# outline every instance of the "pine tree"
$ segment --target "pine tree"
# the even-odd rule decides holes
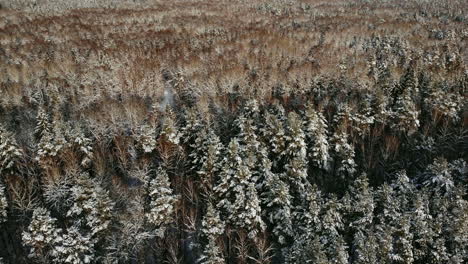
[[[112,216],[112,212],[114,204],[109,197],[108,192],[103,189],[100,185],[92,181],[90,177],[86,173],[82,173],[77,177],[75,185],[71,188],[71,192],[73,200],[73,204],[65,216],[73,218],[78,225],[89,230],[90,235],[94,238],[99,238],[100,234],[108,229]]]
[[[208,204],[207,211],[202,221],[202,233],[204,237],[207,242],[204,246],[203,253],[200,259],[200,263],[209,264],[218,264],[225,263],[221,252],[217,243],[218,238],[224,234],[224,229],[225,227],[223,222],[220,218],[219,213],[210,201]]]
[[[58,159],[60,155],[61,151],[68,147],[68,143],[64,135],[64,124],[59,121],[53,121],[53,127],[52,132],[44,132],[37,146],[37,155],[36,159],[41,165],[45,167],[50,166],[53,161]]]
[[[205,216],[203,217],[202,224],[202,232],[205,237],[212,237],[216,238],[216,239],[224,234],[225,226],[224,222],[221,219],[218,211],[213,205],[210,201],[208,204]]]
[[[49,211],[42,207],[34,209],[31,222],[27,230],[22,233],[23,245],[30,249],[28,257],[36,259],[43,263],[48,263],[49,257],[54,255],[53,251],[55,246],[61,239],[62,229],[57,227],[55,223],[57,220],[51,217]]]
[[[200,115],[200,114],[195,107],[190,108],[186,109],[184,117],[185,117],[185,123],[184,125],[181,129],[181,135],[183,143],[187,144],[187,145],[191,146],[198,137],[197,135],[201,132],[202,129],[206,127]]]
[[[346,204],[347,209],[348,213],[347,220],[349,223],[349,225],[353,230],[362,231],[366,230],[371,227],[373,223],[374,211],[374,206],[375,208],[373,193],[372,189],[369,185],[366,173],[364,173],[358,177],[350,187],[346,195],[350,197],[349,203]]]
[[[292,198],[289,192],[289,187],[280,177],[280,176],[271,172],[271,163],[267,158],[262,162],[263,172],[263,179],[261,189],[263,190],[261,198],[263,209],[264,217],[272,227],[272,231],[278,240],[278,243],[285,244],[293,235],[293,231],[291,205]]]
[[[211,237],[208,238],[208,243],[205,247],[205,248],[201,257],[198,261],[198,263],[205,264],[222,264],[226,263],[223,257],[219,247],[216,243],[216,241]]]
[[[296,113],[291,112],[288,116],[287,129],[287,134],[286,138],[287,142],[286,157],[287,164],[286,165],[286,182],[289,184],[291,193],[294,198],[293,205],[297,211],[305,211],[307,207],[306,202],[306,197],[307,191],[310,186],[308,179],[308,175],[307,171],[308,167],[307,156],[307,147],[305,141],[305,135],[302,129],[302,121]]]
[[[174,145],[179,145],[180,141],[181,135],[177,126],[174,114],[170,109],[166,109],[159,138],[160,141],[170,143]]]
[[[145,153],[150,153],[156,149],[157,145],[156,137],[155,132],[155,128],[148,124],[144,124],[146,125],[142,125],[139,129],[139,132],[137,137],[137,141],[140,147],[143,151]]]
[[[147,221],[152,224],[158,228],[158,236],[163,237],[165,229],[167,225],[174,221],[174,215],[179,198],[178,196],[173,194],[173,191],[170,185],[169,178],[166,171],[161,167],[156,170],[156,177],[149,182],[149,192],[148,194],[150,198],[149,210],[146,214]]]
[[[425,189],[419,191],[415,197],[413,209],[411,213],[411,217],[412,233],[414,234],[413,241],[413,252],[414,258],[416,263],[422,263],[427,260],[430,250],[434,236],[431,223],[432,221],[432,217],[429,210],[429,200],[427,192]]]
[[[204,195],[209,195],[213,190],[213,186],[215,179],[215,177],[219,171],[220,167],[221,159],[221,155],[223,150],[223,146],[219,138],[212,129],[208,129],[208,133],[204,129],[199,132],[197,137],[193,146],[194,151],[188,155],[191,157],[192,169],[197,175],[201,183],[202,191]]]
[[[260,152],[260,143],[257,137],[257,127],[253,124],[253,120],[247,118],[242,115],[236,120],[237,125],[240,130],[239,137],[239,142],[243,150],[243,157],[246,162],[246,164],[254,175],[253,176],[256,180],[258,177],[258,163]]]
[[[258,232],[262,231],[265,227],[261,217],[261,210],[258,197],[249,167],[241,159],[240,147],[237,139],[232,139],[228,148],[226,157],[223,161],[223,166],[220,172],[220,182],[215,186],[214,190],[219,200],[217,207],[220,209],[228,223],[234,226],[246,229],[250,238],[255,237]]]
[[[423,185],[429,187],[429,186],[438,191],[449,192],[454,188],[454,183],[448,162],[443,158],[436,158],[431,165],[429,165],[424,176],[424,180]]]
[[[271,155],[274,170],[281,170],[282,164],[282,160],[285,154],[286,150],[286,136],[282,119],[271,113],[266,113],[265,118],[265,126],[262,131],[263,140],[269,148],[269,152]]]
[[[334,157],[337,168],[336,170],[339,176],[345,179],[347,175],[348,176],[352,176],[356,171],[356,164],[354,160],[355,155],[354,146],[348,142],[348,136],[345,132],[335,133],[332,138],[332,142],[334,142]]]
[[[359,230],[355,233],[353,238],[354,254],[354,259],[353,263],[360,264],[371,264],[378,263],[377,250],[378,248],[377,239],[372,229],[366,230]]]
[[[47,133],[51,133],[52,131],[52,126],[51,122],[50,117],[46,111],[43,107],[40,107],[38,111],[37,118],[36,116],[37,121],[34,133],[38,140],[39,140]]]
[[[5,192],[5,186],[0,182],[0,224],[1,224],[7,220],[7,214],[8,204]]]
[[[304,130],[307,136],[306,138],[308,143],[309,156],[311,163],[318,167],[322,169],[328,170],[330,158],[329,151],[327,124],[326,120],[321,112],[316,111],[311,104],[306,107],[305,115],[306,121]]]
[[[396,95],[395,100],[392,107],[391,118],[391,123],[390,127],[396,131],[404,133],[411,135],[412,133],[416,132],[420,125],[419,120],[419,112],[409,90],[406,89],[400,93]]]
[[[81,161],[81,165],[85,168],[89,168],[91,164],[93,157],[94,157],[92,144],[92,140],[84,135],[84,133],[80,131],[76,131],[73,136],[74,138],[74,143],[76,147],[82,155]]]
[[[19,147],[16,142],[12,134],[7,131],[2,127],[0,127],[0,175],[13,175],[19,172],[23,158],[23,151]]]
[[[455,263],[459,264],[464,263],[468,260],[468,202],[463,198],[466,197],[466,186],[461,185],[456,187],[453,194],[450,199],[451,209],[448,215],[447,237],[448,249],[451,256],[450,263]]]
[[[66,263],[83,264],[90,263],[94,262],[94,257],[95,251],[94,249],[95,243],[90,235],[85,235],[81,234],[78,227],[73,226],[68,228],[66,233],[61,236],[56,242],[52,255],[55,263]]]

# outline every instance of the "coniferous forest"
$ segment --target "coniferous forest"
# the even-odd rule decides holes
[[[457,264],[468,263],[468,2],[462,0],[177,0],[0,0],[0,264],[46,263],[248,264],[374,264]]]

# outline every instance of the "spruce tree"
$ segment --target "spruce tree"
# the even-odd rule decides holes
[[[432,217],[429,210],[429,197],[426,189],[421,189],[415,196],[415,197],[411,214],[412,219],[411,220],[411,228],[413,235],[413,251],[414,259],[416,263],[421,263],[425,262],[428,258],[433,241],[434,235],[435,235],[432,229]]]
[[[261,217],[261,210],[257,192],[252,178],[252,174],[249,168],[243,161],[241,157],[240,147],[237,139],[232,139],[229,144],[220,174],[220,179],[214,190],[219,200],[217,206],[221,211],[228,224],[236,227],[245,228],[250,238],[255,237],[257,233],[263,231],[265,227]]]
[[[109,197],[108,192],[103,189],[100,185],[95,183],[86,173],[81,173],[76,179],[75,185],[71,189],[73,204],[66,214],[67,217],[71,217],[78,226],[89,231],[90,235],[95,238],[100,238],[101,233],[105,232],[109,227],[112,216],[112,212],[114,204]]]
[[[193,149],[196,150],[190,154],[192,165],[192,169],[196,174],[200,182],[203,194],[208,195],[212,193],[215,179],[220,169],[221,157],[223,150],[223,146],[219,138],[212,129],[209,129],[207,134],[204,129],[199,132],[199,135],[195,141],[195,146],[198,147]]]
[[[330,156],[329,152],[328,133],[327,127],[328,128],[326,120],[321,112],[317,111],[313,108],[313,105],[309,104],[306,109],[305,114],[306,121],[304,131],[306,134],[307,143],[308,147],[309,158],[312,164],[317,167],[325,170],[329,169]]]
[[[7,131],[7,130],[0,126],[0,173],[3,177],[3,175],[14,175],[20,172],[21,165],[23,158],[23,151],[19,147],[15,139],[12,134]]]
[[[0,225],[7,220],[7,216],[8,204],[6,195],[5,191],[5,187],[0,180]]]
[[[285,154],[286,150],[286,133],[284,127],[283,120],[275,115],[267,112],[265,115],[265,126],[262,131],[263,140],[269,148],[269,152],[273,163],[273,169],[276,171],[281,170],[282,164],[282,160]]]
[[[49,212],[46,208],[38,207],[33,212],[32,218],[27,230],[22,233],[22,237],[23,245],[30,248],[28,257],[35,259],[42,263],[47,263],[51,256],[55,255],[54,251],[57,244],[61,241],[62,229],[57,227],[56,223],[57,219],[51,217]]]
[[[200,259],[199,258],[200,263],[209,264],[218,264],[225,263],[222,254],[218,245],[217,241],[224,233],[225,227],[224,223],[220,218],[219,212],[217,210],[210,201],[208,204],[206,213],[202,221],[202,233],[205,241],[207,241],[204,245],[202,255]]]
[[[354,250],[353,261],[352,263],[361,264],[369,264],[378,263],[377,250],[378,248],[377,239],[372,229],[368,229],[366,230],[359,230],[354,234],[353,241],[353,246]]]
[[[291,211],[292,207],[291,203],[292,197],[289,191],[289,186],[283,181],[279,175],[271,172],[271,162],[266,158],[262,163],[263,171],[262,191],[261,202],[262,200],[264,218],[267,219],[269,226],[272,226],[272,231],[280,244],[286,244],[293,235],[292,213]]]
[[[156,172],[156,177],[149,182],[148,195],[150,199],[149,210],[146,214],[146,220],[157,228],[156,232],[159,237],[163,237],[167,225],[174,221],[174,216],[179,197],[173,193],[167,173],[163,168],[159,167]]]

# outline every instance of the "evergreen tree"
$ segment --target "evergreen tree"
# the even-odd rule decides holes
[[[378,248],[377,239],[372,229],[364,230],[359,229],[354,235],[353,241],[354,251],[354,259],[353,263],[360,264],[369,264],[378,263],[377,250]]]
[[[162,124],[161,131],[159,137],[159,141],[161,142],[170,143],[174,145],[179,145],[181,136],[181,134],[176,124],[174,113],[168,108],[165,113]]]
[[[306,138],[308,143],[309,156],[311,163],[320,168],[325,170],[329,170],[329,164],[330,158],[329,151],[327,124],[326,120],[321,112],[315,110],[311,104],[309,104],[306,109],[305,114],[306,121],[304,130],[307,136]]]
[[[429,198],[427,193],[425,189],[419,191],[415,197],[413,209],[411,213],[412,217],[411,222],[411,228],[413,235],[413,251],[414,259],[416,263],[424,263],[427,259],[429,255],[432,242],[434,237],[434,233],[432,229],[432,217],[429,210]]]
[[[5,192],[5,186],[0,182],[0,224],[1,224],[7,220],[7,214],[8,204]]]
[[[39,107],[36,119],[37,121],[34,133],[38,140],[39,140],[47,133],[51,133],[52,131],[52,126],[51,122],[50,117],[46,111],[43,107]]]
[[[94,248],[95,244],[93,240],[90,235],[85,235],[81,234],[78,227],[73,226],[68,228],[66,233],[61,236],[56,242],[55,248],[52,254],[55,263],[69,263],[80,264],[93,263],[95,259],[94,258],[95,251]]]
[[[170,185],[169,178],[166,171],[161,167],[156,170],[156,177],[149,182],[149,192],[148,194],[150,199],[149,210],[146,214],[146,217],[149,223],[150,223],[157,227],[158,236],[163,237],[167,225],[174,221],[174,215],[179,198],[178,196],[173,194],[173,191]]]
[[[347,193],[347,196],[350,197],[348,203],[346,203],[346,210],[348,213],[347,218],[347,222],[349,222],[349,226],[355,231],[364,231],[371,227],[373,223],[374,213],[374,207],[375,207],[373,194],[373,190],[369,185],[367,177],[365,172],[358,177],[350,187]]]
[[[200,259],[200,263],[209,264],[220,264],[225,262],[222,256],[222,253],[216,241],[224,234],[224,229],[225,227],[223,222],[220,218],[219,213],[210,201],[208,204],[207,211],[202,221],[202,233],[204,237],[207,242],[204,246],[203,254]]]
[[[262,131],[263,137],[263,141],[267,143],[266,145],[269,146],[269,152],[271,155],[272,160],[274,169],[278,168],[279,171],[281,164],[282,158],[284,157],[286,150],[286,137],[283,122],[282,120],[273,114],[269,113],[266,113],[265,118],[265,126]]]
[[[261,199],[263,207],[264,218],[268,221],[269,225],[273,227],[272,231],[278,240],[278,243],[285,244],[293,235],[293,231],[291,205],[292,198],[289,192],[289,187],[278,175],[271,172],[271,163],[267,158],[261,163],[264,168],[263,173],[262,190],[263,190]]]
[[[19,172],[23,158],[23,151],[19,147],[16,142],[12,134],[7,131],[2,127],[0,125],[0,175],[13,175]]]
[[[402,132],[410,135],[411,134],[417,131],[420,125],[419,119],[419,112],[414,101],[411,96],[410,91],[405,89],[401,94],[398,94],[392,107],[391,119],[391,123],[390,127],[397,132]]]
[[[250,238],[254,238],[256,234],[264,229],[264,224],[261,218],[261,210],[258,197],[249,167],[241,159],[240,147],[237,139],[232,139],[227,150],[227,154],[223,162],[223,166],[220,172],[220,180],[214,189],[219,199],[217,206],[220,209],[228,223],[234,226],[246,229]]]
[[[112,216],[112,212],[114,204],[109,197],[108,192],[103,189],[100,185],[95,183],[86,173],[82,173],[77,177],[75,185],[71,188],[71,192],[73,200],[73,204],[66,214],[67,217],[72,217],[77,226],[89,230],[90,236],[99,240],[101,237],[100,235],[108,229]]]
[[[462,197],[466,197],[466,186],[460,185],[455,189],[453,194],[450,199],[451,210],[448,215],[447,238],[448,249],[451,255],[450,259],[450,263],[458,264],[465,263],[468,259],[468,202]]]
[[[449,192],[454,188],[454,184],[449,165],[447,161],[443,158],[436,158],[433,163],[428,166],[426,172],[423,176],[424,180],[423,185],[429,187],[429,186],[438,191]]]
[[[85,168],[89,168],[91,164],[93,157],[94,157],[92,144],[92,140],[84,135],[84,133],[80,131],[76,131],[73,136],[74,138],[74,142],[76,147],[82,155],[81,161],[81,165]]]
[[[57,219],[51,217],[49,212],[46,208],[40,207],[34,210],[33,213],[31,222],[27,230],[22,233],[22,237],[23,245],[30,249],[28,257],[36,259],[42,263],[47,263],[51,256],[57,255],[54,251],[57,244],[61,239],[62,229],[57,227],[55,223]]]
[[[207,134],[204,129],[199,132],[199,135],[195,141],[194,150],[190,155],[192,162],[192,168],[197,174],[201,184],[203,195],[209,195],[213,190],[213,186],[215,179],[215,177],[219,171],[220,167],[221,159],[221,155],[223,151],[223,146],[219,138],[212,129],[209,129]]]
[[[354,160],[355,154],[354,147],[348,140],[348,136],[344,131],[339,133],[335,133],[332,138],[332,142],[334,143],[334,158],[337,169],[336,168],[337,173],[342,179],[346,179],[346,176],[352,176],[356,171],[356,164]]]
[[[150,153],[156,149],[157,145],[156,137],[155,132],[155,128],[148,124],[144,124],[146,125],[142,125],[139,129],[139,132],[137,137],[137,141],[140,147],[143,151],[145,153]]]

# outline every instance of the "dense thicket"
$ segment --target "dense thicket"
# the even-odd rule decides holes
[[[69,68],[63,71],[53,53],[69,54],[58,45],[58,32],[70,30],[78,18],[89,12],[64,15],[65,22],[43,22],[52,33],[47,43],[35,39],[42,50],[32,51],[21,45],[25,36],[2,37],[0,83],[0,263],[289,263],[417,263],[466,263],[468,259],[468,143],[466,37],[460,37],[466,24],[464,16],[451,9],[443,15],[438,7],[405,3],[359,3],[359,8],[371,8],[368,20],[379,18],[380,11],[411,7],[415,17],[404,17],[412,28],[442,20],[456,28],[451,38],[445,30],[428,36],[431,42],[420,48],[412,38],[385,29],[369,36],[362,32],[343,45],[356,54],[333,66],[326,65],[326,56],[337,50],[338,40],[326,41],[325,32],[332,34],[333,30],[312,26],[329,24],[334,29],[352,27],[346,22],[332,24],[329,18],[341,14],[340,7],[355,8],[354,3],[344,2],[335,6],[313,5],[313,1],[273,1],[247,6],[254,16],[266,16],[267,25],[255,25],[236,31],[227,25],[192,36],[171,29],[156,43],[148,36],[105,44],[97,37],[93,50],[78,49],[76,41],[94,41],[91,36],[61,36],[64,44],[73,46]],[[311,54],[305,59],[274,46],[270,38],[254,39],[263,26]],[[27,31],[18,19],[52,19],[27,13],[3,11],[8,21],[1,24],[3,31],[14,35],[18,28]],[[313,42],[299,41],[299,35],[319,29],[323,32],[314,37],[303,37]],[[116,65],[121,56],[134,56],[135,63]],[[233,0],[234,13],[242,17],[240,4]],[[233,53],[226,44],[243,47],[239,54]],[[95,29],[81,24],[78,35]],[[124,34],[141,29],[133,16],[135,25]],[[107,35],[109,26],[95,21]],[[192,67],[181,55],[192,56]],[[140,65],[138,55],[149,59]],[[289,23],[272,25],[272,20]],[[138,11],[147,15],[157,11]],[[203,17],[192,21],[211,21]],[[131,43],[137,47],[121,48]],[[160,58],[162,63],[148,60]]]

